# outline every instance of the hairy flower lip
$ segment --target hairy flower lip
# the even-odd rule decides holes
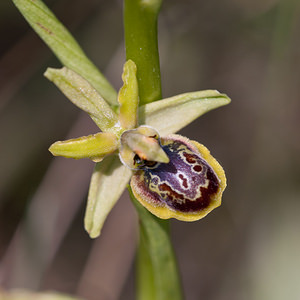
[[[134,172],[130,183],[133,193],[140,203],[156,216],[163,219],[175,218],[184,221],[195,221],[204,217],[215,208],[221,205],[221,197],[226,185],[226,177],[223,169],[214,157],[212,157],[208,149],[204,146],[179,135],[170,135],[166,137],[162,137],[162,143],[164,146],[166,142],[182,143],[182,145],[186,146],[201,158],[202,162],[201,170],[204,166],[206,169],[205,182],[194,187],[194,191],[201,190],[200,197],[188,200],[184,193],[193,190],[192,186],[195,179],[188,178],[183,175],[181,179],[186,180],[186,188],[190,186],[189,190],[184,190],[174,186],[175,182],[178,182],[183,170],[182,165],[177,168],[178,163],[171,168],[172,160],[169,165],[161,166],[157,165],[152,171],[146,168]],[[197,163],[194,156],[190,156],[189,161],[187,156],[185,164],[191,169],[193,165]],[[210,167],[216,176],[214,180],[211,174]],[[190,209],[196,205],[201,208],[195,210]],[[184,203],[190,203],[190,208],[183,206]],[[154,190],[150,188],[153,182],[155,186]],[[175,201],[176,206],[172,207],[172,201]],[[184,207],[186,211],[180,210],[180,207]],[[177,175],[174,177],[171,173],[175,173]],[[172,171],[168,174],[168,169]],[[173,183],[170,178],[173,178]],[[165,178],[162,182],[162,178]]]

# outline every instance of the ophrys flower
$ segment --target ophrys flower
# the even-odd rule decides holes
[[[230,99],[224,94],[211,90],[182,94],[138,107],[138,85],[136,77],[136,67],[133,61],[129,60],[125,64],[122,78],[124,83],[118,94],[119,107],[113,108],[104,100],[88,82],[70,69],[48,69],[45,74],[47,78],[54,82],[73,103],[88,113],[102,131],[96,134],[66,141],[54,143],[49,149],[53,154],[73,158],[89,158],[97,162],[91,182],[85,219],[85,227],[92,238],[99,235],[105,218],[123,191],[131,176],[131,187],[135,196],[147,209],[160,218],[175,218],[186,221],[192,221],[200,219],[221,203],[221,197],[226,185],[226,179],[223,169],[203,145],[178,135],[171,135],[207,111],[229,103]]]

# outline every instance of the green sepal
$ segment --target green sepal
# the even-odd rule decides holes
[[[91,238],[95,238],[99,236],[105,220],[107,216],[123,192],[131,176],[131,170],[120,163],[119,157],[115,155],[105,157],[101,163],[97,163],[94,170],[91,180],[90,185],[84,223],[86,231],[88,232]]]
[[[97,162],[101,161],[104,157],[104,156],[112,153],[117,150],[118,146],[118,139],[114,134],[110,133],[99,133],[91,135],[64,141],[60,141],[56,142],[50,146],[49,151],[55,156],[61,156],[69,158],[79,159],[84,158],[89,158],[94,161]]]
[[[139,120],[141,124],[145,124],[154,127],[163,136],[179,131],[181,129],[203,114],[213,109],[229,104],[231,100],[226,94],[222,94],[215,90],[205,90],[202,91],[187,93],[168,98],[147,104],[139,108]]]
[[[125,129],[131,129],[137,127],[138,117],[137,112],[139,101],[138,88],[138,84],[136,75],[137,69],[135,64],[132,60],[128,60],[124,65],[122,77],[123,83],[124,83],[118,94],[118,101],[120,105],[120,109],[119,118],[121,127]]]
[[[44,76],[54,83],[65,95],[74,104],[89,114],[93,120],[102,131],[118,132],[120,129],[118,118],[116,114],[109,105],[92,86],[88,81],[70,69],[63,67],[65,68],[58,69],[48,68],[45,73]]]
[[[13,0],[14,3],[31,26],[49,47],[61,62],[65,66],[73,70],[81,76],[87,79],[106,101],[112,105],[118,105],[117,100],[117,93],[108,81],[98,69],[87,57],[76,41],[69,32],[42,1],[38,0]]]

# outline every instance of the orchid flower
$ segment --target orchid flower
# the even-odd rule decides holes
[[[182,128],[201,115],[215,108],[228,104],[230,100],[227,96],[214,90],[201,91],[182,94],[147,104],[139,107],[139,96],[136,65],[131,59],[125,63],[122,78],[124,83],[118,94],[118,107],[114,110],[88,81],[69,68],[56,69],[48,68],[44,75],[50,80],[77,106],[89,114],[101,131],[95,134],[68,140],[55,142],[49,149],[53,155],[77,159],[88,158],[96,162],[95,168],[91,180],[85,217],[85,228],[92,238],[99,236],[106,217],[121,195],[129,181],[133,193],[140,203],[156,216],[163,219],[174,218],[185,221],[195,221],[205,216],[213,209],[221,204],[221,197],[226,185],[226,179],[223,169],[205,146],[174,133]]]
[[[85,228],[92,238],[98,237],[106,218],[130,180],[132,193],[144,207],[161,219],[175,218],[185,221],[194,221],[203,217],[213,209],[221,204],[221,197],[227,183],[223,169],[205,146],[181,136],[174,134],[204,113],[229,103],[230,99],[225,95],[213,90],[200,91],[182,94],[149,103],[139,103],[139,86],[136,74],[136,64],[130,59],[125,64],[122,78],[124,83],[118,94],[98,69],[87,57],[75,39],[41,0],[12,0],[29,23],[55,54],[65,67],[61,69],[48,68],[45,75],[51,81],[78,107],[89,114],[101,131],[98,133],[65,141],[55,142],[49,149],[53,155],[78,159],[88,158],[96,162],[90,185],[85,218]],[[159,1],[149,5],[159,11]],[[130,7],[131,11],[135,6]]]

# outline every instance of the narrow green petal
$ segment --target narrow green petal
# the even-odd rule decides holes
[[[81,109],[88,113],[99,128],[103,131],[109,131],[114,132],[119,130],[120,128],[118,124],[118,118],[116,114],[110,107],[107,103],[100,95],[91,85],[88,81],[70,69],[63,67],[65,68],[58,69],[48,68],[44,75],[58,87],[69,99],[72,102]]]
[[[112,105],[117,105],[117,95],[114,89],[99,70],[97,68],[86,56],[76,41],[69,32],[42,1],[38,0],[13,0],[14,3],[28,22],[37,33],[51,49],[60,61],[64,65],[73,70],[83,77],[87,79],[92,85],[102,96],[106,101]]]
[[[56,142],[50,146],[49,150],[53,155],[58,156],[63,156],[69,158],[79,159],[84,158],[89,158],[94,161],[98,161],[102,160],[105,155],[113,153],[118,147],[118,142],[117,138],[114,134],[110,133],[99,133],[95,134],[78,138],[64,141],[60,141]]]
[[[135,64],[132,60],[128,60],[125,64],[122,76],[123,83],[124,83],[118,94],[118,99],[120,106],[120,111],[119,118],[122,128],[127,129],[131,129],[137,127],[137,112],[139,100],[138,91],[138,84],[136,75],[137,69]]]
[[[89,191],[88,200],[85,217],[85,228],[91,238],[95,238],[99,236],[106,217],[121,195],[129,180],[132,172],[120,162],[119,157],[115,156],[107,156],[101,163],[97,163],[92,176]]]
[[[140,123],[143,124],[149,125],[157,129],[159,133],[163,136],[179,131],[181,129],[203,114],[213,109],[229,104],[231,100],[227,95],[219,93],[218,91],[212,90],[204,90],[206,91],[201,91],[182,94],[144,105],[139,109]]]

